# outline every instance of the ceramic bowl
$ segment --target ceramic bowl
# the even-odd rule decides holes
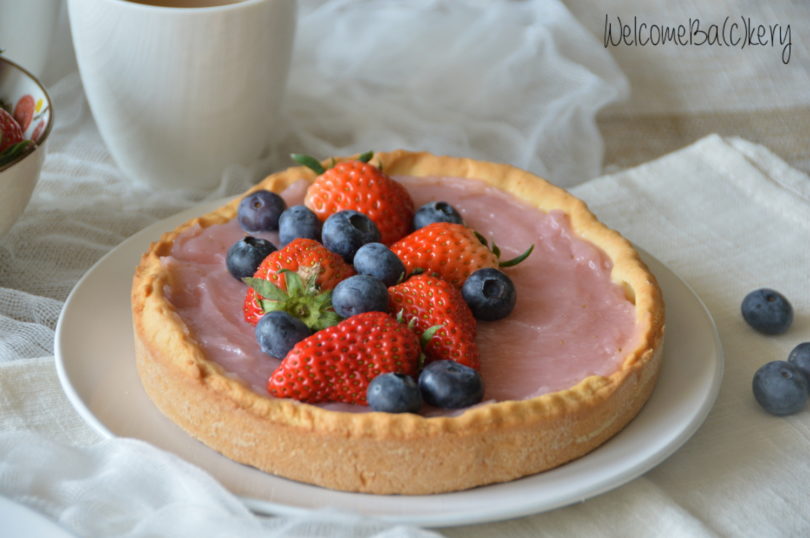
[[[22,67],[0,56],[0,106],[13,115],[23,132],[23,138],[33,142],[16,157],[3,159],[0,154],[0,237],[8,231],[23,212],[29,201],[40,174],[47,148],[47,141],[53,125],[53,118],[51,101],[44,87],[35,77]]]

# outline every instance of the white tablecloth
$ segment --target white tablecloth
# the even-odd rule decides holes
[[[764,148],[739,139],[711,136],[675,153],[636,168],[582,183],[572,189],[605,221],[658,258],[691,284],[714,315],[726,354],[726,373],[717,402],[703,427],[681,450],[650,472],[620,488],[577,505],[518,520],[439,530],[445,536],[664,535],[711,536],[715,535],[792,536],[810,533],[810,516],[806,515],[810,469],[802,461],[810,439],[810,410],[785,419],[767,416],[751,398],[751,375],[765,361],[784,358],[793,346],[810,338],[809,228],[810,180]],[[389,526],[334,514],[302,519],[256,518],[205,473],[136,440],[102,440],[73,412],[55,377],[52,333],[63,301],[72,286],[101,255],[144,226],[203,200],[240,192],[266,168],[282,165],[281,154],[302,145],[316,154],[367,149],[372,139],[346,140],[344,126],[354,120],[328,96],[311,93],[313,70],[294,75],[290,87],[303,89],[287,103],[288,118],[304,117],[292,123],[285,144],[254,170],[232,169],[214,194],[154,193],[124,180],[101,142],[74,73],[53,86],[58,121],[42,180],[27,211],[8,236],[0,240],[0,493],[34,507],[82,536],[203,535],[430,536],[427,530]],[[513,162],[571,185],[598,170],[599,136],[594,127],[594,112],[625,91],[623,79],[597,41],[589,41],[564,11],[538,22],[540,30],[521,35],[549,53],[552,43],[567,43],[562,27],[583,47],[579,56],[555,66],[562,71],[580,73],[585,93],[566,100],[580,130],[514,121],[488,144],[449,136],[435,138],[440,151]],[[765,337],[752,332],[739,317],[739,304],[746,292],[767,285],[788,295],[797,313],[793,328],[783,336]],[[538,57],[537,71],[503,105],[503,114],[517,114],[528,104],[543,114],[536,81],[545,68]],[[570,144],[553,145],[559,128],[574,138],[591,137],[593,154],[582,162]],[[487,133],[486,118],[466,118],[462,110],[477,110],[471,101],[448,113],[472,132]],[[386,133],[385,143],[415,147],[418,136],[396,121]],[[313,54],[314,36],[304,31],[302,57],[328,65],[336,58]],[[462,10],[452,16],[457,32],[469,26],[475,12]],[[323,28],[333,13],[325,8],[304,13]],[[525,12],[503,12],[500,21],[514,30]],[[403,120],[384,109],[384,99],[376,104],[374,117]],[[608,93],[589,106],[576,106],[598,89]],[[347,99],[357,87],[345,82],[335,90]],[[309,110],[314,103],[318,117],[330,118],[322,131]],[[323,67],[325,75],[338,79],[340,74]],[[424,103],[414,108],[429,119]],[[436,71],[450,69],[451,64],[436,64]],[[436,87],[425,81],[423,91]],[[526,136],[528,143],[514,148]]]

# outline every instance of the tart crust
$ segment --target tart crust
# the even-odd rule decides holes
[[[291,400],[259,395],[239,381],[225,375],[220,366],[207,359],[163,293],[170,280],[159,259],[169,254],[174,239],[190,226],[208,226],[234,219],[241,197],[206,215],[189,221],[151,245],[136,270],[131,293],[137,368],[145,390],[160,410],[188,433],[229,458],[279,476],[334,489],[382,494],[428,494],[461,490],[514,479],[551,469],[588,453],[612,437],[636,416],[653,391],[660,367],[664,328],[664,306],[659,286],[627,239],[600,223],[581,200],[530,173],[508,165],[405,151],[375,154],[373,161],[390,175],[447,176],[480,179],[545,211],[556,209],[565,211],[576,234],[601,248],[613,260],[612,280],[621,285],[634,305],[639,345],[625,355],[618,370],[609,376],[590,376],[572,388],[526,400],[489,403],[474,407],[457,416],[428,418],[411,414],[351,413],[328,410]],[[295,167],[271,175],[253,188],[280,191],[301,178],[313,180],[316,174],[304,167]]]

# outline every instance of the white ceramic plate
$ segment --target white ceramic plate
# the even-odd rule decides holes
[[[0,519],[3,536],[14,537],[59,538],[73,538],[72,534],[65,530],[49,519],[24,505],[15,502],[7,498],[0,496]]]
[[[557,469],[515,481],[454,493],[424,496],[386,496],[338,492],[273,476],[227,459],[188,436],[156,409],[143,391],[135,369],[129,293],[133,270],[151,241],[189,219],[222,206],[223,200],[203,205],[154,224],[123,242],[91,268],[70,294],[58,322],[55,347],[59,377],[72,404],[91,425],[104,435],[139,438],[171,452],[207,470],[257,513],[294,514],[327,507],[354,512],[392,522],[432,527],[461,525],[506,519],[537,513],[581,501],[620,486],[662,462],[692,436],[704,420],[716,398],[722,376],[723,364],[721,345],[712,318],[695,293],[669,269],[650,255],[643,256],[663,288],[667,311],[667,337],[660,380],[655,392],[636,419],[614,438],[586,456]]]

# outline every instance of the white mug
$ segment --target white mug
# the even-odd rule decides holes
[[[278,111],[285,90],[292,49],[296,16],[296,0],[68,0],[70,23],[79,70],[88,102],[102,137],[118,165],[128,177],[155,187],[207,190],[217,186],[227,165],[251,165],[273,141]]]
[[[60,0],[0,0],[0,48],[3,52],[4,56],[18,64],[30,72],[36,77],[41,79],[49,56],[52,38],[59,18],[60,6]]]

